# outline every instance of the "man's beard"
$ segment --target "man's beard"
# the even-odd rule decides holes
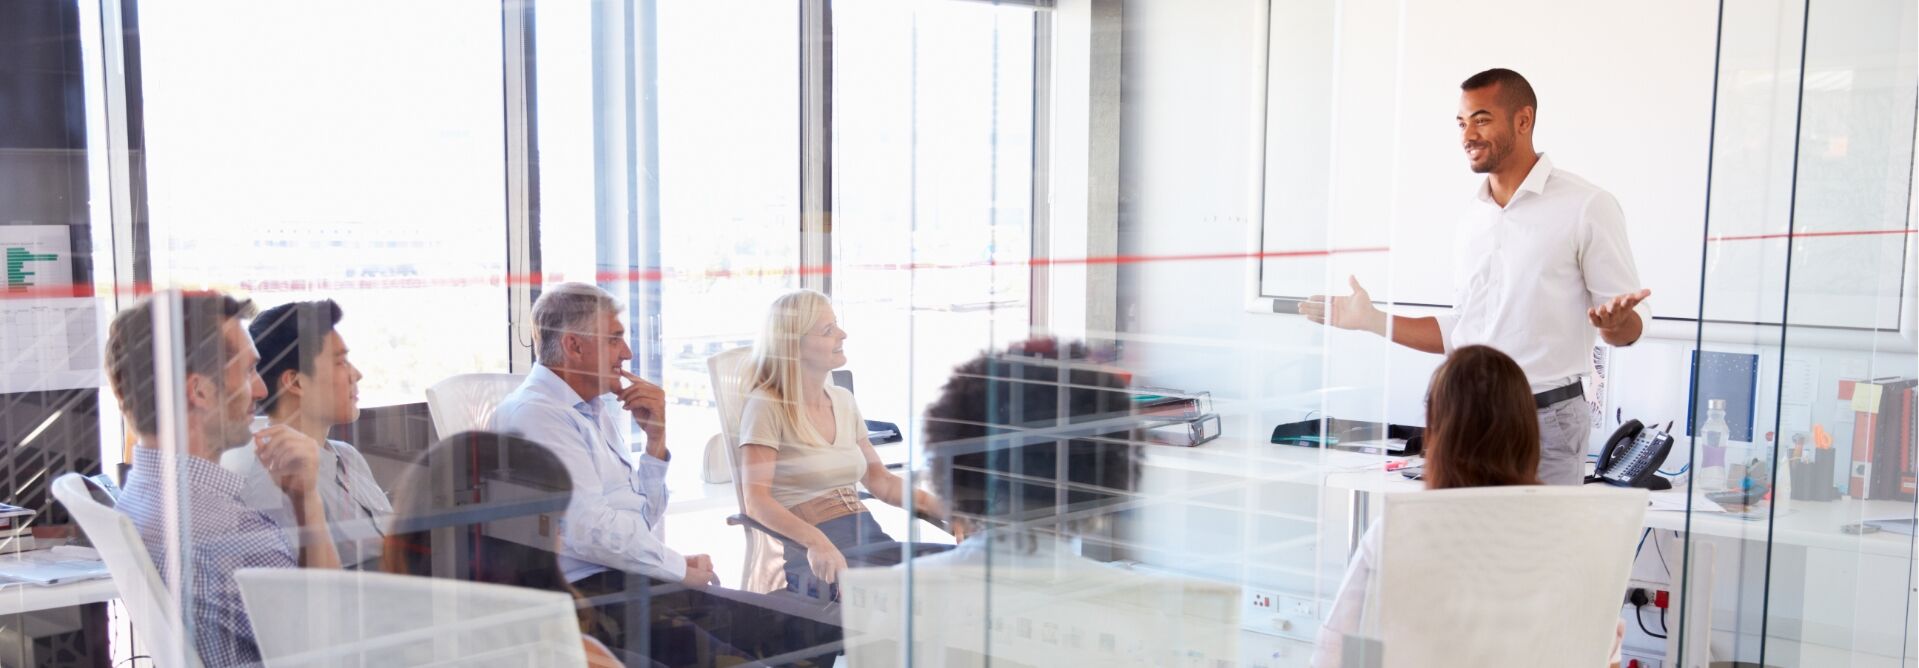
[[[215,440],[208,444],[217,448],[222,452],[246,445],[251,441],[253,414],[257,406],[250,406],[245,417],[233,419],[223,413],[214,421],[218,423],[211,426],[209,437]]]
[[[1483,174],[1497,171],[1501,163],[1511,152],[1510,145],[1502,145],[1491,142],[1484,142],[1486,149],[1487,157],[1484,163],[1475,163],[1468,165],[1474,173]]]

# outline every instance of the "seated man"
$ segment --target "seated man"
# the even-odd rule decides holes
[[[546,289],[533,306],[537,363],[522,385],[505,398],[493,416],[493,430],[523,437],[552,449],[573,477],[574,494],[561,527],[561,564],[568,581],[587,596],[625,590],[627,571],[660,581],[701,587],[717,581],[707,555],[682,555],[665,544],[664,515],[668,499],[664,478],[670,455],[665,442],[664,393],[659,387],[627,372],[623,366],[632,356],[614,297],[594,285],[564,282]],[[646,445],[637,467],[628,459],[628,419],[645,431]],[[608,628],[601,639],[617,647],[620,632]]]
[[[220,293],[168,292],[154,294],[117,315],[110,326],[104,361],[110,385],[138,441],[117,508],[128,515],[167,583],[182,591],[182,613],[201,661],[209,667],[259,663],[260,657],[232,571],[249,567],[338,567],[339,563],[316,484],[317,442],[284,425],[248,435],[254,405],[266,392],[255,366],[259,356],[238,322],[251,305]],[[286,530],[265,514],[247,507],[241,498],[246,479],[217,465],[223,453],[252,439],[261,463],[292,502],[298,545],[289,545]],[[168,380],[156,377],[156,360],[183,360],[178,373],[172,423],[183,440],[161,435],[160,391]],[[179,571],[169,568],[168,545],[176,542],[184,551],[179,560],[191,578],[182,584]],[[155,331],[162,327],[177,347],[155,346]],[[178,490],[177,506],[166,496],[169,489]]]
[[[348,358],[348,348],[336,327],[342,316],[341,308],[331,300],[283,304],[269,309],[253,320],[248,329],[260,357],[257,367],[268,391],[260,406],[273,426],[284,425],[319,443],[316,485],[344,567],[352,569],[377,568],[382,542],[381,524],[392,512],[391,502],[379,486],[363,456],[352,445],[326,437],[333,426],[352,423],[359,415],[357,384],[362,375]],[[251,508],[262,510],[283,526],[294,526],[292,502],[267,472],[250,446],[226,451],[221,460],[222,466],[249,479],[243,496]]]
[[[599,605],[589,632],[614,650],[642,654],[661,666],[701,665],[712,659],[690,654],[695,646],[717,647],[712,653],[777,663],[831,665],[831,656],[819,657],[813,648],[839,639],[838,629],[817,616],[791,615],[784,604],[751,594],[706,587],[718,582],[708,555],[683,555],[665,545],[664,516],[668,500],[664,477],[670,454],[665,445],[664,392],[657,386],[625,371],[622,365],[632,357],[616,301],[600,287],[581,283],[564,283],[547,288],[533,306],[537,364],[522,385],[509,395],[494,413],[492,429],[539,443],[554,453],[571,476],[573,493],[559,526],[561,566],[567,581],[585,597],[650,590],[645,621],[629,623],[625,604]],[[636,468],[628,457],[628,418],[646,433],[645,449]],[[625,626],[647,624],[649,634],[626,633]]]

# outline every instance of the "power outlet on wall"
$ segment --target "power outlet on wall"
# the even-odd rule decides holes
[[[1242,628],[1258,633],[1310,640],[1316,634],[1319,621],[1317,616],[1318,606],[1310,596],[1306,596],[1251,589],[1246,589],[1244,596],[1242,615]]]
[[[1659,658],[1655,658],[1630,651],[1626,651],[1621,654],[1620,668],[1661,668],[1662,662]]]

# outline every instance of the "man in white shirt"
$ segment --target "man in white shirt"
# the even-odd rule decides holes
[[[493,429],[536,441],[554,451],[570,471],[576,492],[561,527],[561,565],[569,582],[577,583],[604,572],[636,572],[659,580],[701,587],[715,580],[708,555],[682,555],[665,544],[664,514],[669,500],[664,478],[671,455],[665,444],[664,394],[661,388],[626,371],[623,366],[632,356],[616,300],[596,285],[565,283],[548,288],[533,307],[538,363],[524,382],[501,403],[493,417]],[[646,447],[635,467],[627,440],[628,418],[646,433]]]
[[[620,593],[647,600],[643,606],[614,603],[598,606],[590,633],[610,647],[663,666],[710,665],[715,656],[754,660],[782,657],[773,663],[819,663],[815,646],[840,640],[838,629],[816,618],[790,616],[765,596],[720,589],[709,555],[683,555],[666,545],[664,517],[669,500],[664,476],[671,456],[666,446],[664,392],[660,387],[626,371],[623,366],[632,356],[616,299],[599,287],[582,282],[547,286],[533,307],[537,364],[524,382],[499,405],[492,419],[492,429],[538,442],[560,458],[573,482],[573,494],[559,527],[561,568],[572,587],[589,597]],[[629,418],[645,433],[645,449],[636,462],[628,457]]]
[[[1591,410],[1582,393],[1595,334],[1611,346],[1628,346],[1640,339],[1649,312],[1643,302],[1651,292],[1641,288],[1618,202],[1610,193],[1554,165],[1532,143],[1537,101],[1530,84],[1515,71],[1492,68],[1463,82],[1458,120],[1462,144],[1472,171],[1488,175],[1461,222],[1455,252],[1455,298],[1452,313],[1430,317],[1391,316],[1379,310],[1356,280],[1349,279],[1354,293],[1341,297],[1314,296],[1299,305],[1300,312],[1316,323],[1376,333],[1416,350],[1440,354],[1470,344],[1490,345],[1515,359],[1525,371],[1535,393],[1542,436],[1539,476],[1547,484],[1579,484],[1584,478]]]

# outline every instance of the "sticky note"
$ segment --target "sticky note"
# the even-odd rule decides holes
[[[1856,412],[1875,414],[1879,411],[1881,399],[1883,392],[1883,386],[1869,383],[1857,383],[1852,398],[1852,408]]]

